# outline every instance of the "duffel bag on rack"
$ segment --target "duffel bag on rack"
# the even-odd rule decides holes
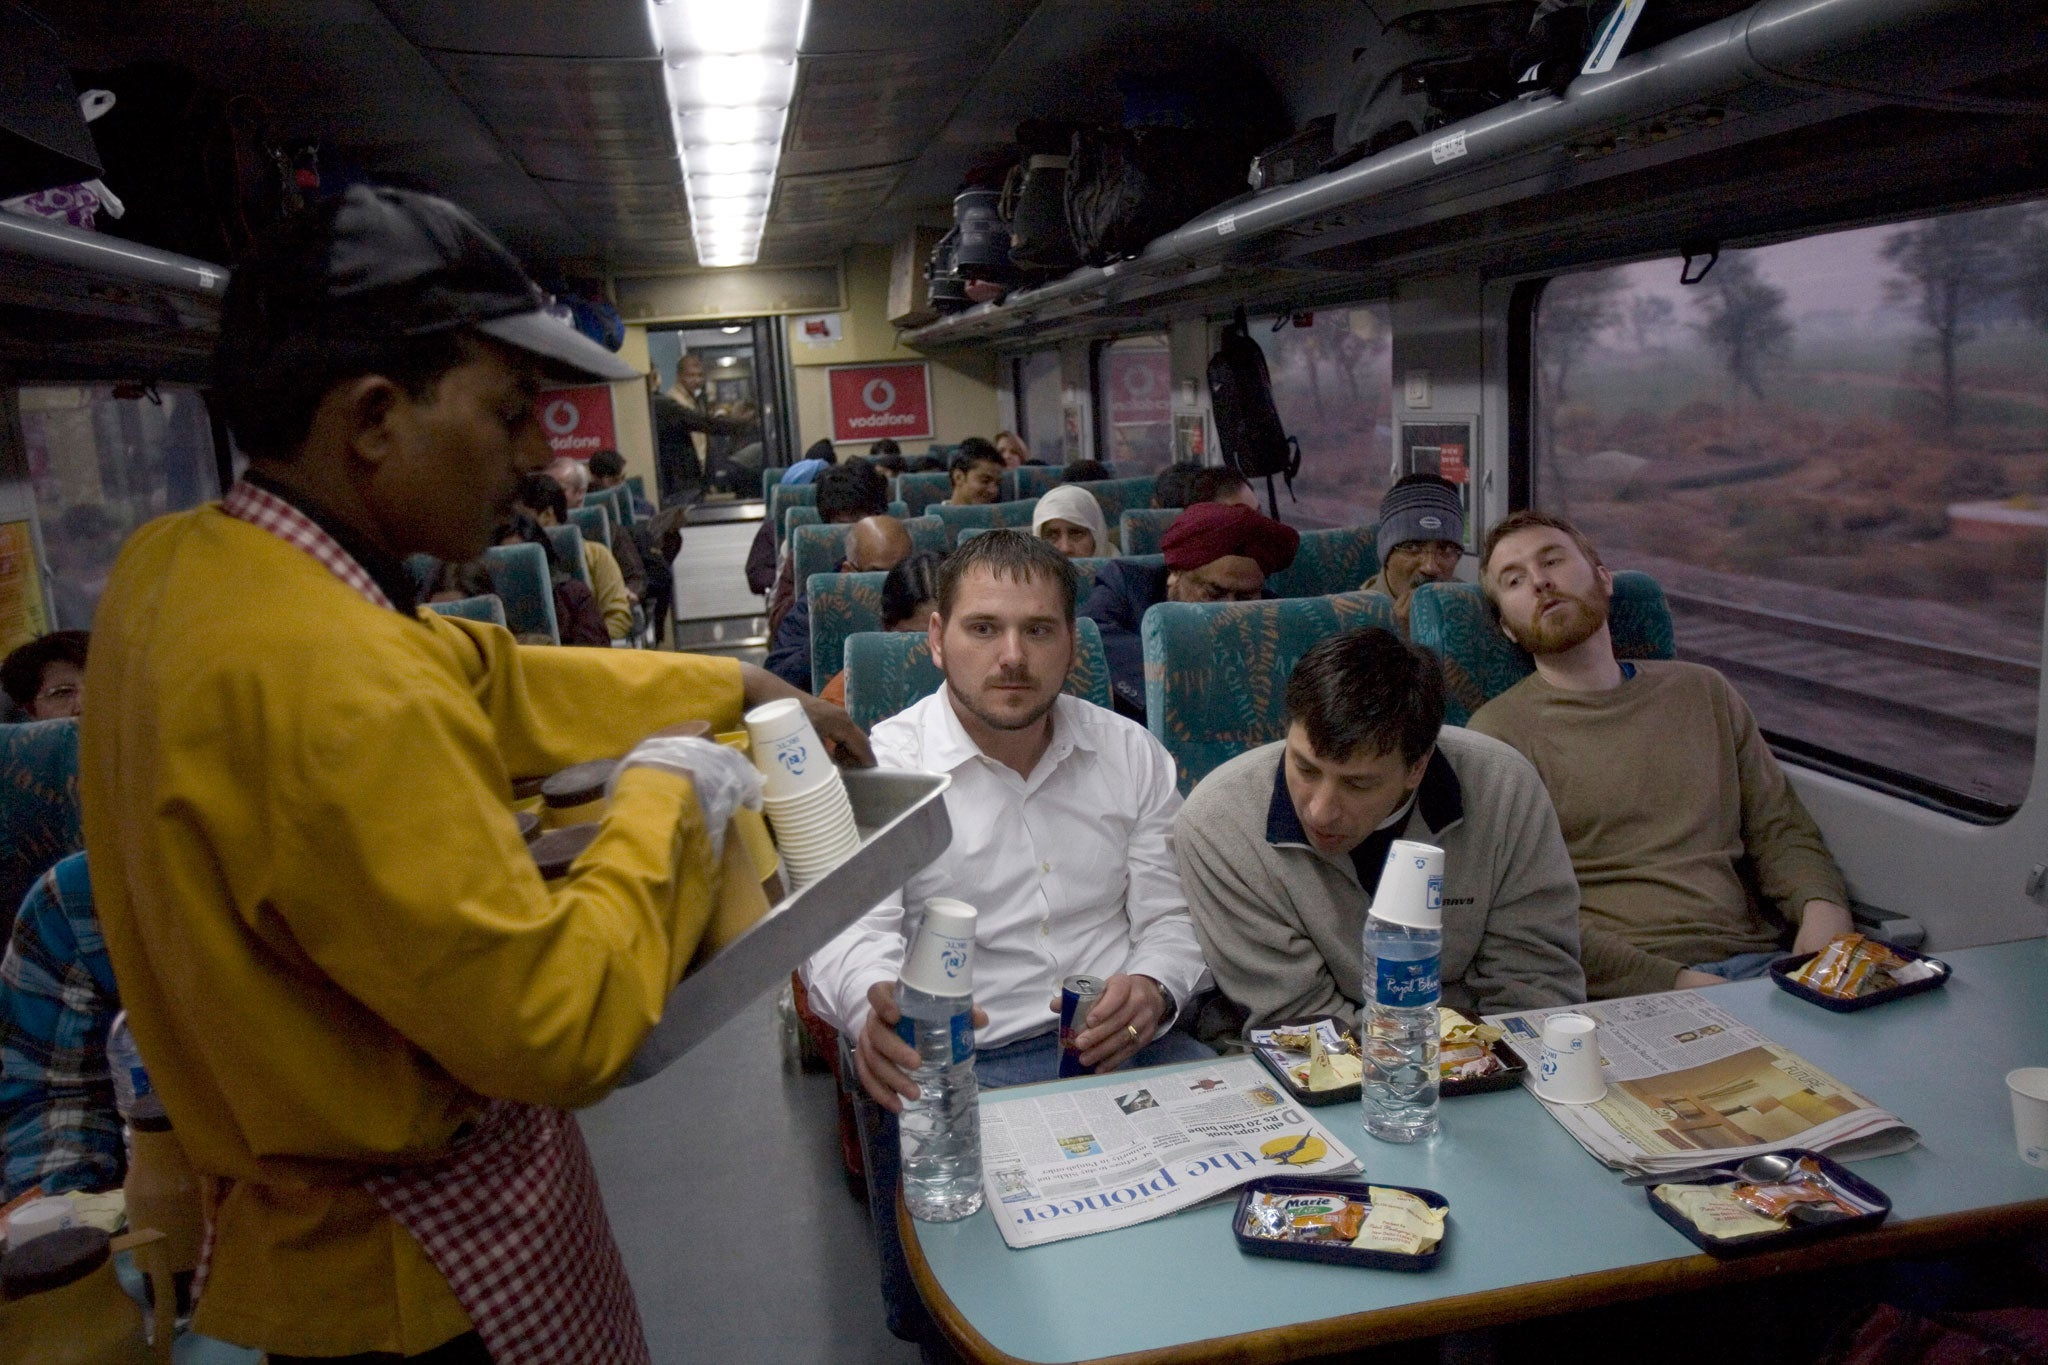
[[[1526,46],[1535,0],[1492,0],[1484,4],[1460,3],[1412,11],[1387,24],[1381,37],[1356,51],[1352,81],[1338,110],[1333,135],[1334,154],[1329,169],[1343,166],[1511,100],[1516,92],[1516,57]]]

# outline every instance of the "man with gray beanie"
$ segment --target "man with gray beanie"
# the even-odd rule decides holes
[[[1423,582],[1451,582],[1464,551],[1464,514],[1457,486],[1437,474],[1413,473],[1400,478],[1381,499],[1376,541],[1381,570],[1359,590],[1388,597],[1401,632],[1407,634],[1412,591]]]

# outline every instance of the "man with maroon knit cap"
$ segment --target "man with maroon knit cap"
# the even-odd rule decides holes
[[[1149,607],[1167,601],[1194,603],[1257,600],[1266,596],[1265,578],[1292,565],[1300,543],[1296,530],[1240,504],[1202,503],[1185,509],[1162,538],[1163,567],[1121,558],[1102,565],[1083,613],[1098,624],[1107,656],[1116,711],[1142,722],[1146,714],[1141,622]]]

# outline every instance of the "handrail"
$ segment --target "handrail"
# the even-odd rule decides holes
[[[104,277],[217,299],[224,294],[230,272],[227,267],[179,255],[43,219],[0,213],[0,255],[73,268]]]

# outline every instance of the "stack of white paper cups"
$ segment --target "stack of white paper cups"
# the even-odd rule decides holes
[[[762,775],[764,807],[792,889],[814,882],[859,850],[859,836],[850,802],[840,773],[797,699],[782,699],[759,706],[744,716],[753,761]]]
[[[905,959],[899,978],[907,986],[935,997],[952,998],[971,995],[977,912],[974,907],[954,899],[932,898],[926,902],[925,914]]]

